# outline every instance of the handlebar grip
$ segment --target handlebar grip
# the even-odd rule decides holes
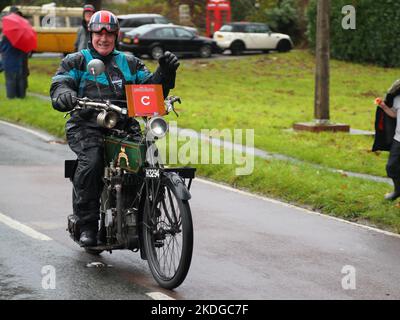
[[[115,105],[111,104],[101,103],[89,101],[79,101],[78,99],[78,104],[82,106],[91,106],[95,108],[100,108],[105,110],[109,110],[110,109],[124,115],[128,114],[127,113],[127,109],[125,108],[121,108]]]
[[[127,114],[127,110],[126,108],[122,108],[112,104],[109,105],[110,109],[111,109],[121,114],[125,115]]]

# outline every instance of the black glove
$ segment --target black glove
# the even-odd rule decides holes
[[[172,53],[168,51],[166,51],[163,56],[160,57],[158,61],[159,63],[160,68],[163,74],[169,74],[176,71],[178,68],[180,64],[177,57]]]
[[[77,94],[69,92],[68,92],[60,94],[57,98],[57,104],[63,109],[67,111],[71,110],[76,106],[77,102],[77,100],[75,96]]]

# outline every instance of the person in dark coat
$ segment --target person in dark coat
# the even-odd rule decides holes
[[[162,84],[164,97],[168,95],[169,90],[174,88],[176,73],[179,63],[175,55],[167,51],[160,59],[158,68],[153,74],[146,68],[142,61],[132,55],[127,55],[114,49],[120,27],[115,15],[108,11],[98,11],[92,17],[89,23],[90,41],[89,48],[76,53],[71,54],[64,58],[56,74],[53,78],[50,90],[53,107],[62,112],[71,111],[77,104],[77,97],[87,97],[91,99],[99,99],[98,86],[103,99],[110,100],[126,100],[125,84]],[[97,239],[99,212],[99,202],[102,190],[102,176],[104,169],[104,135],[106,131],[98,125],[96,120],[99,111],[91,110],[76,110],[71,114],[71,118],[66,122],[66,135],[69,146],[77,154],[78,162],[73,179],[73,214],[78,217],[81,232],[80,239],[81,246],[92,246],[97,244]],[[96,78],[87,71],[87,64],[94,58],[102,60],[105,65],[105,72]],[[138,126],[138,122],[129,124],[129,117],[126,126]]]
[[[28,85],[29,68],[28,67],[28,53],[13,47],[11,43],[7,37],[3,35],[0,44],[0,51],[2,58],[1,68],[4,70],[5,74],[6,88],[7,96],[9,99],[16,98],[25,98]],[[14,13],[19,15],[23,18],[22,14],[17,7],[11,7],[10,13]]]
[[[385,195],[385,200],[394,200],[400,197],[400,80],[397,80],[388,91],[384,100],[382,101],[377,100],[378,107],[375,126],[376,132],[373,151],[380,150],[390,150],[388,161],[386,167],[388,177],[392,178],[394,186],[394,191]]]
[[[75,51],[79,51],[83,49],[86,49],[88,46],[89,37],[88,24],[92,16],[95,12],[95,7],[92,5],[88,4],[83,6],[83,13],[82,24],[78,30],[77,34],[77,38],[74,45],[75,49]]]
[[[0,43],[3,37],[2,30],[2,26],[1,15],[0,18]],[[4,71],[3,65],[1,51],[0,54],[0,72]]]
[[[28,54],[21,50],[14,48],[5,35],[0,42],[0,50],[2,57],[2,67],[5,73],[6,86],[7,98],[11,99],[14,98],[25,98],[26,94],[26,90],[28,85],[28,81],[27,81],[29,73],[28,64]]]

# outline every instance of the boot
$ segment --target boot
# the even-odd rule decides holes
[[[393,201],[399,197],[400,197],[400,179],[393,179],[394,187],[394,191],[385,195],[385,200]]]
[[[96,232],[93,230],[86,230],[82,232],[81,233],[79,243],[81,247],[89,247],[96,246],[97,244],[97,232]]]

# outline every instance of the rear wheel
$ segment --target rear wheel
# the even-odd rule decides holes
[[[200,57],[203,58],[209,58],[211,56],[212,52],[212,50],[210,46],[208,45],[202,45],[204,46],[200,47],[199,54],[200,52]]]
[[[165,184],[161,184],[160,190],[153,200],[151,195],[147,197],[145,207],[143,220],[144,226],[143,232],[144,248],[150,269],[155,279],[162,288],[171,289],[178,287],[185,279],[189,269],[192,257],[193,243],[193,230],[191,213],[188,201],[181,200],[171,182],[168,179]]]
[[[283,40],[279,41],[279,42],[277,46],[277,51],[280,52],[287,52],[291,50],[292,48],[291,43],[287,40]]]
[[[240,41],[235,41],[231,46],[231,48],[230,48],[233,55],[241,55],[245,49],[245,47],[244,43]]]
[[[155,46],[151,49],[151,50],[150,54],[152,58],[152,59],[157,60],[162,56],[164,52],[163,48],[157,45]]]

